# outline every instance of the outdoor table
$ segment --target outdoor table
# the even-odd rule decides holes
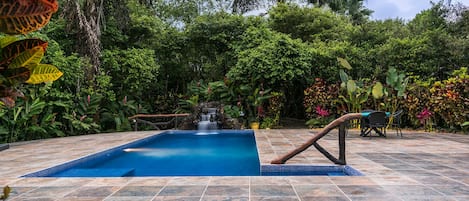
[[[361,112],[362,115],[361,122],[360,126],[361,124],[360,132],[361,130],[360,136],[365,137],[372,133],[371,132],[372,130],[376,132],[379,136],[384,137],[386,137],[384,133],[381,132],[378,128],[374,127],[365,127],[363,122],[369,120],[367,119],[370,113],[374,112],[376,111],[367,111],[365,112]],[[387,118],[388,117],[392,114],[389,112],[385,112]]]

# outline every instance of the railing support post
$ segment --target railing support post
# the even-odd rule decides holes
[[[346,165],[346,146],[345,139],[347,130],[346,129],[347,122],[343,122],[345,123],[341,123],[339,127],[339,161],[341,164],[342,165]]]

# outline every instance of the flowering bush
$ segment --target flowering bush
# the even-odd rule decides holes
[[[467,116],[467,108],[469,108],[469,75],[467,75],[467,68],[462,68],[459,70],[454,71],[453,76],[446,80],[435,82],[430,90],[431,96],[430,102],[430,106],[433,110],[435,114],[436,121],[439,126],[453,130],[459,129],[460,126],[465,122],[469,120]]]
[[[320,78],[316,78],[314,84],[310,87],[304,90],[304,99],[303,103],[306,110],[305,114],[308,119],[316,118],[318,113],[314,110],[319,106],[321,106],[330,113],[336,113],[337,109],[339,100],[339,86],[336,84],[326,84],[326,82]]]

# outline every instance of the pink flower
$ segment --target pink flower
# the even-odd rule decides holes
[[[88,104],[90,104],[90,94],[89,96],[88,94],[87,99]]]
[[[316,112],[320,117],[324,117],[329,116],[329,113],[327,109],[322,109],[321,106],[317,106],[316,108]]]
[[[424,124],[426,120],[428,120],[433,114],[434,113],[430,112],[431,111],[427,109],[429,108],[424,108],[417,116],[418,119],[420,120],[421,124]]]

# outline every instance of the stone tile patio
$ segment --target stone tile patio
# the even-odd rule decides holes
[[[13,191],[9,200],[13,201],[24,200],[91,201],[98,200],[115,201],[186,200],[207,201],[230,200],[242,201],[275,200],[283,201],[298,200],[433,200],[469,200],[469,135],[427,133],[410,131],[404,131],[404,138],[397,137],[393,131],[388,131],[388,138],[361,138],[356,130],[350,130],[347,137],[347,163],[367,176],[355,177],[299,176],[277,177],[154,177],[102,178],[21,178],[22,175],[43,169],[155,134],[161,131],[133,132],[91,135],[44,140],[18,144],[0,153],[0,186],[10,185]],[[285,129],[281,130],[256,130],[257,145],[262,163],[268,163],[273,159],[291,150],[312,136],[318,131],[302,129]],[[291,159],[288,163],[299,164],[332,165],[328,160],[312,147],[303,153]],[[318,142],[332,153],[338,153],[337,133],[335,131]]]

